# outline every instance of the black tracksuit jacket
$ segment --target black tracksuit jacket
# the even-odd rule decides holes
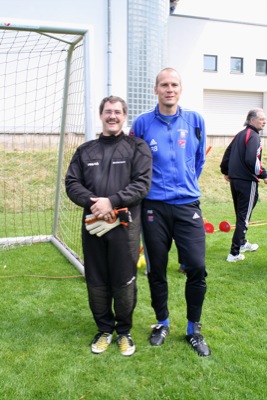
[[[128,136],[122,133],[117,136],[106,136],[100,135],[99,139],[87,142],[78,147],[70,163],[65,180],[67,194],[73,202],[84,208],[82,228],[82,238],[84,257],[85,276],[87,284],[90,307],[99,331],[111,333],[116,330],[118,334],[129,332],[132,326],[132,317],[136,302],[136,284],[137,262],[140,248],[141,202],[148,192],[150,187],[152,172],[152,158],[150,149],[145,141],[139,138]],[[101,237],[89,234],[85,228],[84,219],[85,215],[91,214],[90,208],[93,204],[89,197],[108,197],[114,209],[127,207],[131,213],[132,219],[128,227],[121,225],[111,230]],[[112,308],[112,299],[114,303]]]
[[[220,166],[222,174],[228,175],[230,179],[238,179],[258,182],[259,180],[267,177],[266,170],[261,166],[262,152],[261,142],[259,133],[255,127],[248,125],[245,129],[239,132],[234,138],[227,148],[222,159]]]
[[[108,197],[113,207],[127,207],[131,210],[135,206],[139,204],[149,191],[151,180],[151,166],[152,158],[150,150],[147,144],[139,138],[128,136],[123,133],[117,136],[105,136],[101,135],[98,139],[87,142],[78,147],[72,159],[66,175],[65,181],[67,194],[72,201],[85,209],[85,213],[90,214],[90,207],[94,204],[89,197]]]

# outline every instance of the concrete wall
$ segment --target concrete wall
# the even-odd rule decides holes
[[[33,149],[36,151],[51,148],[58,148],[60,136],[56,134],[41,134],[33,135],[29,134],[25,135],[16,135],[0,134],[0,150],[11,151],[32,151]],[[231,136],[207,136],[207,147],[209,146],[222,148],[226,148],[231,141],[233,137]],[[80,134],[79,135],[75,135],[77,138],[75,142],[80,143],[80,144],[84,142],[84,135]],[[267,148],[267,137],[262,137],[262,144],[263,148]],[[96,133],[96,138],[98,135]]]

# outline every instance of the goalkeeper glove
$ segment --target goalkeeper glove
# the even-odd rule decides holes
[[[120,220],[121,219],[117,218],[115,219],[115,223],[113,219],[113,222],[107,222],[103,220],[97,220],[94,222],[90,224],[86,224],[86,230],[92,235],[96,234],[99,238],[100,237],[112,229],[113,229],[117,226],[120,225]]]
[[[99,237],[100,237],[112,229],[121,224],[127,226],[128,226],[128,222],[132,222],[131,214],[128,210],[128,208],[125,208],[121,209],[113,209],[115,216],[112,220],[108,222],[103,220],[104,219],[98,219],[92,214],[86,215],[85,222],[85,227],[91,235],[95,234]]]

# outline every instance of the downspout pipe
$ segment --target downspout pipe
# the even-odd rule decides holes
[[[112,52],[111,33],[111,0],[107,0],[107,95],[110,96],[111,94],[111,56]]]

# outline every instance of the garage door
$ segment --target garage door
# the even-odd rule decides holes
[[[204,90],[204,108],[203,115],[205,119],[207,131],[207,135],[233,136],[242,129],[248,112],[250,109],[263,107],[263,93],[255,92],[224,91],[209,90]]]

